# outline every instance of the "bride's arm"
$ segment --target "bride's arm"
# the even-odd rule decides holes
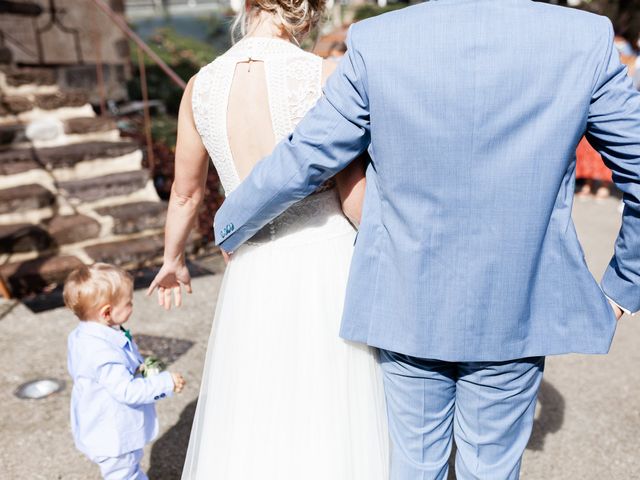
[[[185,245],[189,234],[194,226],[198,210],[204,198],[205,187],[208,168],[208,154],[196,129],[191,105],[193,82],[193,77],[187,85],[180,104],[175,159],[175,174],[169,202],[165,232],[165,261],[174,262],[183,258]]]
[[[360,158],[349,164],[346,168],[336,175],[335,179],[341,202],[343,211],[349,220],[357,227],[360,223],[366,185],[365,175],[366,157],[364,153]],[[322,83],[324,84],[329,76],[334,72],[337,67],[337,63],[331,60],[324,60],[323,65],[323,74]]]
[[[199,207],[203,200],[208,167],[208,155],[195,126],[191,103],[194,78],[189,81],[182,98],[179,111],[177,140],[175,158],[175,176],[171,191],[165,227],[165,245],[163,266],[149,288],[148,295],[157,287],[159,304],[169,309],[171,305],[171,293],[173,290],[176,307],[181,304],[181,284],[185,285],[187,292],[191,293],[190,278],[186,265],[184,254],[185,246],[189,235],[195,223]]]
[[[366,185],[365,173],[366,163],[366,154],[364,154],[356,160],[351,163],[335,177],[343,212],[352,223],[357,227],[360,225],[364,200]]]

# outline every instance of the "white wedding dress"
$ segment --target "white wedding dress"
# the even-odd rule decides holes
[[[374,350],[339,339],[338,334],[355,232],[343,214],[335,187],[330,184],[289,209],[236,251],[223,279],[204,368],[202,383],[182,478],[190,480],[388,480],[388,438],[383,388]],[[251,59],[263,62],[269,99],[269,107],[276,141],[287,135],[321,95],[322,59],[280,39],[246,38],[199,72],[194,83],[192,106],[196,125],[228,195],[240,182],[227,136],[227,108],[236,65]]]

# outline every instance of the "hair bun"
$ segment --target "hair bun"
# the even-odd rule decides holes
[[[326,0],[250,0],[251,9],[261,10],[276,15],[282,23],[283,28],[293,37],[299,40],[306,35],[317,26],[326,8]]]

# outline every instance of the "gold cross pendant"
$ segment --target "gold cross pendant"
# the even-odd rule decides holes
[[[252,72],[251,71],[251,64],[253,61],[252,57],[249,57],[248,60],[248,73]]]

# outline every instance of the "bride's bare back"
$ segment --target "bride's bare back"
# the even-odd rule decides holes
[[[229,145],[238,175],[241,180],[247,176],[258,161],[271,153],[276,143],[269,103],[265,64],[261,61],[237,63],[229,97],[227,112],[227,128]]]

